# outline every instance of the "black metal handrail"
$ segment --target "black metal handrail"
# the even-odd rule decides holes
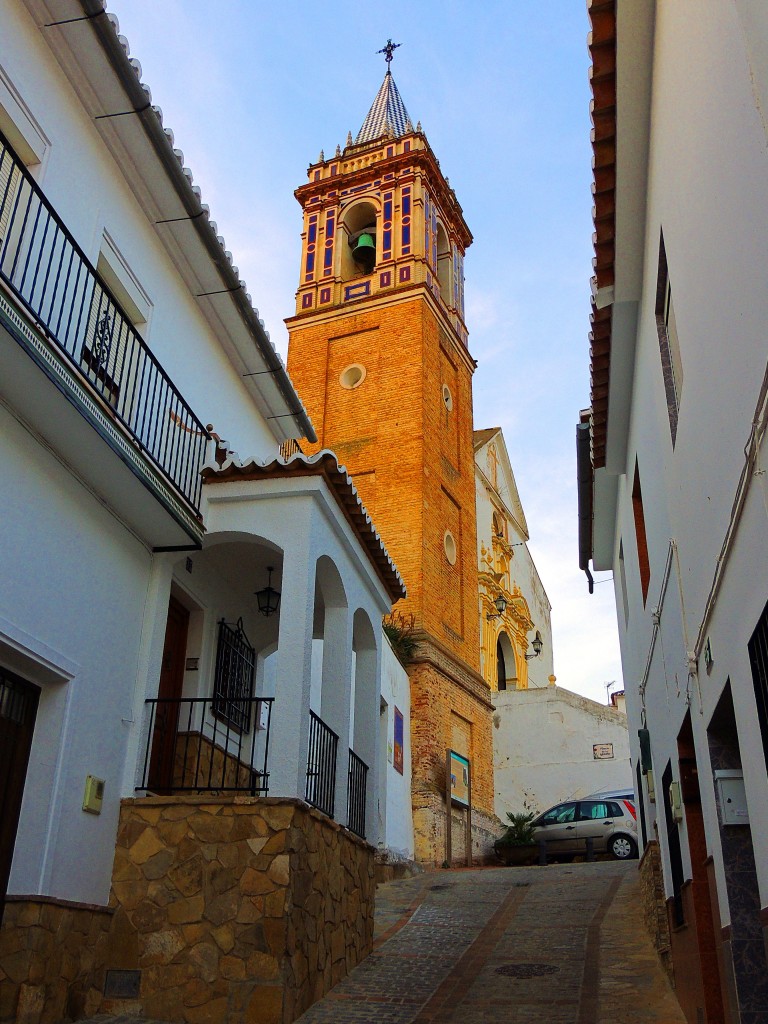
[[[83,380],[100,396],[133,439],[194,509],[199,510],[202,481],[200,475],[209,434],[130,322],[129,318],[4,136],[0,132],[0,277],[51,341],[64,353]]]
[[[335,805],[336,762],[337,757],[338,737],[315,713],[310,710],[310,718],[306,791],[306,801],[333,818]]]
[[[366,809],[366,791],[368,766],[350,747],[349,754],[348,787],[348,828],[360,837],[365,839]]]
[[[247,708],[248,721],[254,726],[248,730],[240,728],[229,719],[222,719],[216,706],[217,697],[205,698],[154,698],[145,700],[149,717],[143,771],[137,790],[167,793],[196,791],[239,792],[264,795],[268,793],[269,776],[268,765],[270,726],[273,698],[257,697],[239,698],[240,705]]]

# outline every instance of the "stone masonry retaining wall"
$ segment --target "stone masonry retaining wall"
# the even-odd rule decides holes
[[[141,969],[140,1010],[146,1017],[188,1024],[251,1024],[289,1024],[371,951],[373,934],[374,857],[372,848],[302,802],[274,798],[177,796],[130,799],[122,803],[113,877],[114,930],[126,938],[118,967]],[[105,1001],[102,1009],[118,1013],[123,1007]]]
[[[122,802],[114,864],[111,907],[86,906],[37,896],[8,898],[0,934],[0,1023],[49,1024],[105,1013],[129,1013],[184,1024],[290,1024],[366,956],[373,946],[374,849],[334,822],[297,799],[196,796],[131,798]],[[139,981],[138,999],[103,994],[111,972],[128,972],[128,980]]]
[[[99,1009],[104,977],[103,966],[113,914],[107,908],[37,896],[7,897],[0,936],[0,1022],[18,1021],[22,1024],[54,1024],[58,1021],[91,1015]]]
[[[674,983],[669,928],[666,906],[661,860],[658,842],[653,840],[647,843],[639,865],[641,898],[642,909],[644,922],[663,967],[671,982]]]

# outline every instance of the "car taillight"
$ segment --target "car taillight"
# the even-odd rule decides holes
[[[633,803],[627,800],[622,801],[634,820],[636,820],[636,811]]]

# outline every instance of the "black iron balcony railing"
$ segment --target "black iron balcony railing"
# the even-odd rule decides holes
[[[208,698],[156,698],[146,700],[149,718],[143,772],[137,790],[164,793],[218,791],[267,795],[269,782],[268,759],[272,698],[239,697],[240,708],[247,709],[247,727],[239,727],[218,712],[216,697]]]
[[[310,711],[306,798],[308,802],[330,817],[334,816],[335,798],[336,767],[338,736],[314,712]]]
[[[199,508],[201,489],[200,472],[209,435],[131,323],[126,314],[2,134],[0,132],[0,278],[31,315],[35,323],[69,360],[81,378],[86,380],[153,463],[158,467],[196,512]]]
[[[366,811],[366,791],[368,767],[351,748],[349,754],[348,793],[348,828],[362,838],[365,838]]]

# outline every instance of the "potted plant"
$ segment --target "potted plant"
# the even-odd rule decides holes
[[[507,817],[510,823],[505,832],[494,844],[494,849],[498,858],[508,865],[534,864],[538,857],[538,847],[535,840],[533,824],[534,812],[522,812],[516,813],[508,812]]]

